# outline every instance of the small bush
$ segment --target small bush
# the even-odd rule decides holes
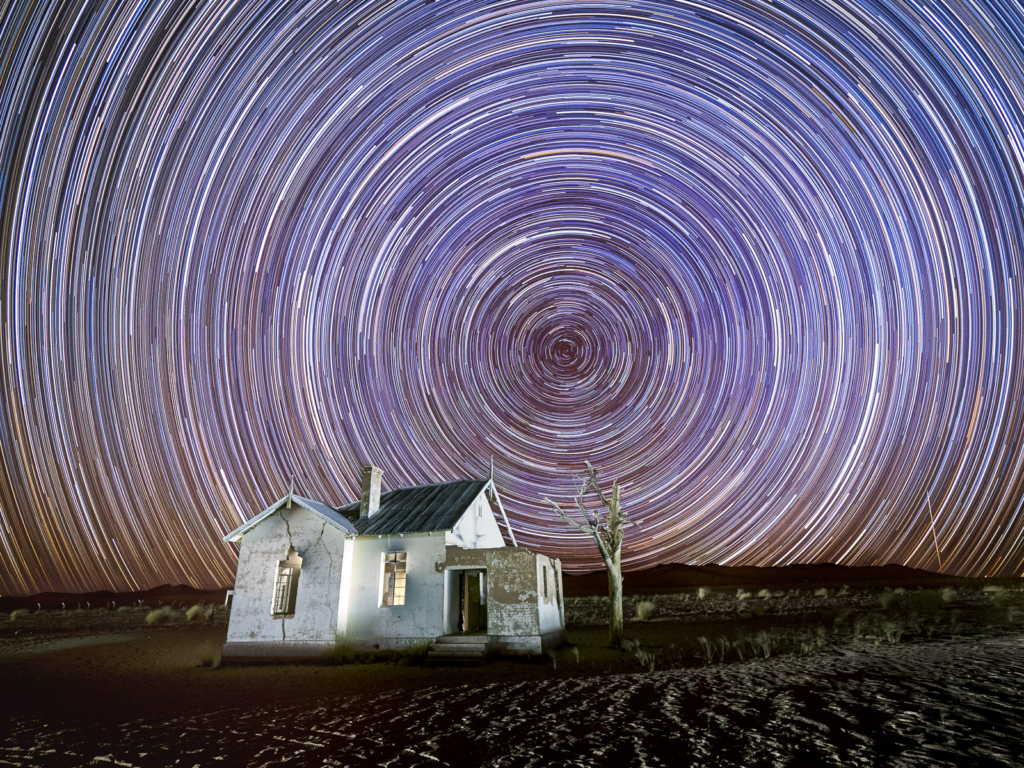
[[[190,621],[198,617],[209,620],[213,618],[213,611],[214,607],[211,605],[205,605],[202,603],[198,603],[189,607],[186,611],[186,618]]]
[[[956,597],[957,593],[956,589],[946,586],[941,591],[941,597],[944,602],[949,603],[953,601]]]
[[[757,598],[764,599],[772,597],[771,591],[767,589],[761,589],[757,594]]]
[[[741,602],[751,597],[751,593],[746,592],[741,588],[737,589],[736,599]]]
[[[28,615],[29,613],[28,609],[22,608],[14,610],[10,614],[10,621],[16,621],[20,618]]]
[[[657,604],[649,600],[640,601],[636,606],[636,616],[639,621],[648,621],[657,611]]]
[[[766,610],[766,605],[764,600],[759,599],[750,604],[750,609],[751,617],[758,618],[764,615]]]
[[[829,589],[824,587],[818,589],[813,593],[817,597],[829,597]]]
[[[698,599],[703,600],[711,593],[711,589],[708,587],[701,586],[703,587],[699,587],[697,594]]]
[[[145,617],[146,624],[154,626],[166,623],[171,618],[172,610],[170,606],[163,606],[157,609],[151,610]]]

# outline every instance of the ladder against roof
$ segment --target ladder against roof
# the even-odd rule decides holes
[[[485,634],[460,634],[445,635],[437,637],[427,656],[429,663],[483,663],[486,659],[489,649],[489,636]]]

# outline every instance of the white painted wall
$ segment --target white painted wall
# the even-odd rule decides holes
[[[358,646],[377,645],[380,649],[401,648],[410,640],[432,640],[443,633],[443,596],[445,549],[445,536],[439,532],[432,535],[422,534],[393,535],[380,538],[361,537],[354,540],[351,585],[345,641]],[[384,552],[407,552],[406,601],[403,606],[382,606]]]
[[[561,592],[561,568],[560,561],[541,555],[537,555],[538,613],[539,634],[543,635],[547,633],[564,629],[564,607]],[[547,597],[545,597],[544,580],[546,574],[547,584]]]
[[[333,644],[338,616],[345,535],[315,514],[296,504],[290,509],[283,508],[246,533],[241,539],[237,573],[227,638],[229,643]],[[273,591],[279,561],[286,559],[290,546],[294,548],[302,559],[293,618],[274,617],[272,613]]]
[[[469,549],[483,549],[504,547],[505,545],[500,529],[485,492],[481,491],[451,531],[445,534],[446,543],[450,546],[457,546]]]

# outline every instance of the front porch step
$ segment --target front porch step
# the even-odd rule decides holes
[[[472,635],[456,634],[437,637],[427,655],[428,663],[484,663],[489,649],[489,637],[485,635]]]

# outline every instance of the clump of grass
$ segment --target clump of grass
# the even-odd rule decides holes
[[[214,606],[201,603],[197,603],[189,607],[185,613],[187,620],[191,621],[198,617],[208,620],[212,620],[213,614]]]
[[[132,606],[123,605],[116,608],[116,612],[122,613],[123,612],[130,612],[134,611],[134,607]]]
[[[711,588],[703,586],[698,588],[697,597],[701,600],[705,599],[711,592]]]
[[[333,655],[333,660],[339,664],[355,663],[357,654],[355,648],[349,643],[343,639],[338,639],[335,644]]]
[[[749,608],[752,617],[758,618],[764,615],[766,610],[766,605],[763,599],[759,599],[752,602]]]
[[[654,601],[648,600],[640,601],[636,606],[636,616],[638,621],[649,621],[657,612],[657,605]]]
[[[904,627],[903,622],[894,618],[887,618],[882,620],[881,627],[882,632],[875,641],[877,645],[882,637],[891,644],[899,643],[904,632]]]
[[[10,621],[16,621],[21,618],[28,615],[29,613],[28,609],[21,608],[10,612],[10,616],[9,614]]]
[[[957,592],[955,588],[950,587],[943,587],[940,593],[942,600],[947,603],[951,602],[957,597]]]
[[[817,597],[829,597],[829,588],[823,587],[818,589],[813,593]]]
[[[422,663],[426,661],[428,653],[433,645],[433,641],[429,640],[411,640],[406,643],[401,652],[401,656],[397,663],[409,665]]]
[[[640,644],[637,640],[630,638],[623,638],[622,647],[633,655],[643,668],[652,673],[655,671],[655,667],[657,652],[642,648]]]
[[[741,588],[738,588],[736,596],[737,600],[741,602],[751,597],[752,595]]]
[[[154,626],[164,624],[171,618],[172,610],[170,606],[163,606],[161,607],[150,611],[145,618],[146,624]]]
[[[772,597],[772,592],[768,589],[761,589],[757,594],[757,598],[764,599]]]

